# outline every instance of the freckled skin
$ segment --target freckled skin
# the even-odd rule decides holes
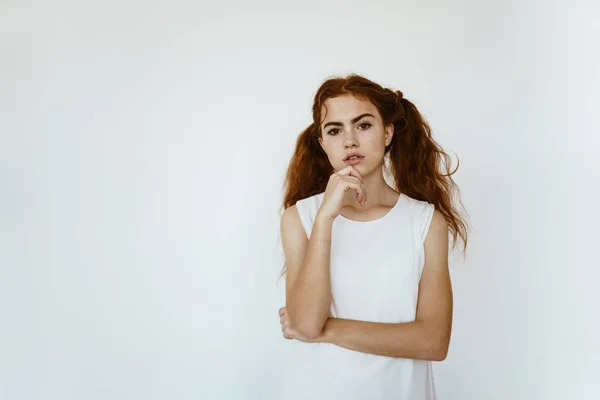
[[[389,125],[384,129],[382,119],[372,102],[356,99],[352,94],[338,97],[327,99],[322,110],[323,120],[321,126],[330,121],[342,122],[345,126],[328,126],[323,131],[323,137],[319,141],[327,154],[332,165],[336,171],[345,168],[347,165],[343,160],[349,151],[355,150],[367,156],[364,161],[355,166],[363,175],[372,172],[373,168],[379,167],[384,154],[384,148],[391,140],[393,133],[393,125]],[[364,118],[354,124],[350,123],[352,119],[364,113],[370,113],[376,118],[368,117]],[[370,126],[361,124],[370,124]]]
[[[354,190],[349,190],[346,197],[345,203],[352,210],[367,209],[376,205],[394,204],[398,194],[387,185],[383,176],[382,161],[384,156],[385,146],[391,142],[394,131],[393,123],[384,127],[382,118],[377,109],[370,101],[360,100],[351,95],[345,95],[326,100],[322,109],[322,119],[321,124],[322,136],[319,141],[335,171],[339,171],[349,165],[343,161],[350,151],[356,151],[366,157],[360,162],[353,165],[364,178],[363,184],[368,194],[370,205],[360,205],[356,199]],[[350,122],[355,118],[367,112],[375,117],[364,117],[354,123]],[[325,124],[332,121],[339,122],[344,126],[330,125],[324,128]]]

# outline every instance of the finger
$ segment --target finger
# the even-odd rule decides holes
[[[359,201],[362,204],[366,203],[368,199],[368,195],[367,193],[364,185],[358,178],[350,176],[343,176],[339,178],[343,180],[343,181],[352,182],[359,186],[362,190],[362,192],[361,192],[357,190],[357,194],[360,194],[357,197]],[[351,188],[356,190],[354,187]]]
[[[345,168],[340,170],[335,174],[342,176],[352,176],[358,178],[362,183],[363,179],[363,176],[353,166],[349,166]]]
[[[344,189],[345,193],[348,190],[353,189],[356,191],[357,195],[357,200],[362,204],[366,203],[367,197],[366,190],[362,184],[347,180],[344,180],[345,185],[346,185]]]
[[[279,316],[281,316],[285,314],[286,312],[286,307],[283,307],[279,309]]]
[[[362,184],[362,181],[358,178],[353,176],[347,175],[343,176],[340,176],[340,179],[347,181],[354,182],[358,184]]]
[[[341,176],[338,178],[344,182],[349,182],[359,186],[363,190],[357,190],[355,186],[348,187],[344,187],[344,192],[346,192],[351,189],[356,191],[358,201],[362,204],[366,203],[367,197],[366,191],[363,184],[358,178],[351,176]]]
[[[356,177],[362,181],[363,181],[363,177],[357,169],[351,165],[348,166],[338,171],[337,174],[340,175],[345,176],[343,175],[348,175]]]

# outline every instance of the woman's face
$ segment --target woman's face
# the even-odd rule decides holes
[[[323,120],[321,126],[322,136],[319,141],[327,155],[332,167],[337,171],[342,169],[349,165],[353,165],[364,176],[376,168],[380,168],[384,154],[385,148],[391,141],[394,130],[393,123],[384,128],[382,119],[377,109],[370,101],[360,100],[351,95],[345,95],[327,99],[325,103],[327,110],[323,107],[321,111]],[[352,164],[344,159],[352,152],[357,152],[364,157]]]

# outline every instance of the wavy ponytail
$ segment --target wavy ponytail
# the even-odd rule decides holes
[[[334,172],[325,152],[323,150],[318,141],[319,134],[313,122],[300,134],[296,142],[296,146],[286,174],[285,183],[287,190],[283,207],[286,209],[293,205],[299,200],[324,191],[327,185],[329,177]]]
[[[463,242],[463,252],[466,252],[468,224],[453,202],[454,195],[461,205],[460,190],[451,177],[459,167],[450,173],[450,158],[433,138],[429,126],[414,104],[403,96],[401,91],[387,89],[364,77],[356,74],[351,74],[345,77],[335,77],[325,80],[316,92],[312,109],[313,121],[299,136],[285,177],[284,190],[283,209],[287,209],[300,200],[325,191],[329,178],[334,171],[318,140],[322,133],[319,127],[322,119],[321,111],[325,101],[329,98],[350,94],[360,99],[370,101],[377,108],[383,119],[384,126],[392,123],[394,127],[394,134],[390,143],[385,150],[383,165],[388,157],[389,165],[385,170],[393,176],[397,190],[415,199],[430,202],[441,212],[447,221],[453,238],[453,249],[457,244],[457,238],[461,238]]]
[[[406,121],[404,127],[394,122],[395,131],[401,134],[394,134],[388,150],[390,169],[397,188],[410,197],[432,203],[440,211],[447,221],[453,237],[453,248],[456,248],[459,236],[463,242],[463,252],[466,252],[468,237],[468,224],[465,217],[457,208],[453,202],[454,197],[464,210],[460,196],[460,190],[451,176],[457,171],[459,163],[454,171],[450,172],[450,157],[434,139],[431,133],[431,129],[414,104],[407,99],[402,97],[400,91],[399,114],[403,116],[398,121]]]

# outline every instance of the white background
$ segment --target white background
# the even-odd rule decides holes
[[[281,335],[277,311],[284,303],[283,281],[276,281],[283,262],[279,241],[279,223],[283,178],[298,135],[310,122],[313,94],[325,78],[354,71],[406,95],[431,123],[434,137],[461,164],[455,176],[473,225],[466,259],[453,258],[451,264],[455,303],[454,328],[448,358],[435,366],[438,399],[567,399],[600,398],[598,258],[600,55],[599,3],[594,1],[493,1],[250,2],[146,1],[5,1],[0,2],[0,399],[278,399],[288,343]]]

